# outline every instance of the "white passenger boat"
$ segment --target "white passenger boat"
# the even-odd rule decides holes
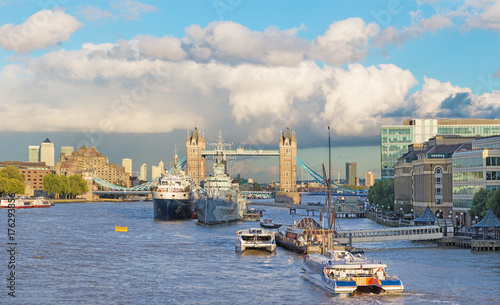
[[[240,230],[236,232],[237,236],[235,245],[236,251],[243,252],[247,249],[262,249],[266,250],[270,252],[274,252],[276,248],[276,242],[274,232],[268,230],[264,230],[260,228],[252,228],[248,229]]]
[[[16,209],[23,208],[34,208],[49,207],[54,205],[55,204],[51,201],[47,200],[44,198],[34,198],[19,197],[15,198],[5,198],[0,200],[0,207],[8,209],[12,208]]]
[[[369,261],[359,256],[355,257],[350,252],[342,250],[331,250],[325,255],[315,254],[305,255],[301,269],[303,270],[303,277],[315,284],[335,294],[349,294],[355,292],[369,292],[373,293],[388,292],[394,293],[404,291],[404,286],[400,280],[395,276],[391,278],[384,269],[388,266],[377,261]]]

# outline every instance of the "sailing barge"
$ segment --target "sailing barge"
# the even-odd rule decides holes
[[[292,226],[285,226],[279,229],[276,236],[276,242],[278,246],[290,250],[303,254],[313,254],[324,253],[323,246],[327,249],[333,249],[335,244],[332,238],[334,230],[328,229],[324,229],[316,220],[311,217],[303,217],[299,222]]]

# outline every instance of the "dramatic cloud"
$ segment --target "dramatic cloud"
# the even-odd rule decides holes
[[[337,68],[331,68],[331,77],[322,84],[325,100],[324,111],[319,118],[311,117],[319,126],[331,125],[336,133],[348,135],[375,135],[379,133],[380,120],[386,113],[391,112],[399,108],[404,108],[406,103],[406,97],[410,89],[418,83],[411,73],[393,65],[384,65],[365,67],[359,64],[352,64],[345,70]]]
[[[27,21],[19,25],[6,24],[0,27],[0,47],[6,50],[13,50],[19,53],[28,53],[36,49],[42,49],[61,42],[67,41],[74,32],[81,28],[83,24],[79,22],[72,16],[66,14],[60,10],[53,11],[44,9],[29,17]]]
[[[408,116],[421,117],[459,117],[469,113],[473,117],[499,117],[499,90],[477,96],[468,89],[425,77],[422,88],[415,92],[414,87],[419,83],[410,71],[391,64],[369,66],[353,63],[345,67],[341,65],[364,58],[369,44],[379,34],[376,24],[367,24],[359,18],[351,18],[331,25],[324,34],[310,41],[297,37],[298,28],[283,30],[273,27],[258,32],[233,22],[212,22],[204,28],[194,25],[187,28],[185,37],[138,35],[130,40],[120,40],[115,43],[97,44],[86,43],[78,50],[56,50],[37,57],[26,57],[4,66],[0,71],[0,99],[5,106],[0,115],[0,131],[74,131],[97,136],[107,133],[157,133],[191,129],[195,121],[206,130],[225,130],[229,139],[239,139],[242,143],[275,144],[280,131],[288,122],[293,129],[300,129],[305,143],[315,146],[326,137],[325,126],[330,125],[337,137],[362,139],[379,134],[380,125],[400,121]],[[424,20],[417,16],[419,27],[428,31],[444,26],[448,23],[437,17]],[[35,116],[37,120],[25,120]]]

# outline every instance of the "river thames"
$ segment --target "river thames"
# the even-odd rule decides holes
[[[302,256],[279,247],[273,255],[254,250],[240,254],[235,252],[235,232],[240,229],[259,226],[258,222],[240,222],[229,225],[199,226],[195,220],[166,222],[153,220],[152,202],[114,202],[110,203],[79,203],[57,204],[51,208],[16,210],[15,217],[16,250],[15,257],[15,298],[8,296],[9,261],[7,228],[8,224],[7,210],[1,210],[2,235],[1,240],[2,281],[0,303],[27,304],[302,304],[426,304],[433,303],[456,304],[497,304],[500,297],[500,252],[473,252],[469,249],[436,246],[435,242],[393,242],[356,244],[365,251],[364,257],[379,260],[388,265],[388,272],[399,276],[405,286],[405,291],[398,295],[377,295],[333,296],[302,278],[300,268]],[[291,223],[306,215],[303,211],[294,217],[285,208],[263,207],[265,217],[283,223]],[[339,219],[338,230],[380,228],[381,226],[368,219]],[[115,232],[115,226],[128,226],[128,232]]]

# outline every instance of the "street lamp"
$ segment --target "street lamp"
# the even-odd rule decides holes
[[[412,207],[411,212],[412,216],[411,214],[411,219],[414,219],[414,216],[413,211],[414,211]]]
[[[479,223],[478,222],[478,217],[476,214],[475,219],[475,224]]]

